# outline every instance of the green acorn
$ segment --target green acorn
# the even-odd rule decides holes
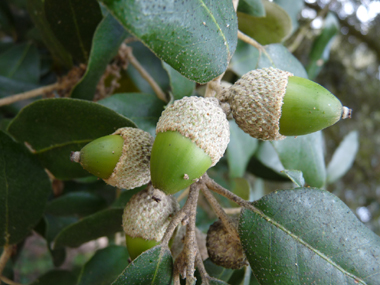
[[[334,124],[341,119],[351,118],[351,109],[342,106],[341,102],[332,94],[326,89],[318,84],[307,79],[295,76],[291,73],[270,67],[251,71],[246,74],[232,86],[228,88],[224,95],[229,103],[232,111],[233,116],[240,128],[253,137],[263,140],[277,140],[282,139],[286,136],[295,136],[308,134],[325,128]]]
[[[125,207],[123,215],[123,227],[126,237],[127,249],[132,260],[143,252],[160,243],[173,216],[179,209],[179,205],[177,201],[174,197],[167,195],[161,191],[151,187],[136,194],[130,199]]]
[[[176,101],[163,112],[157,124],[156,132],[157,136],[153,145],[151,159],[151,165],[150,169],[152,182],[154,187],[171,194],[187,187],[196,181],[205,173],[207,169],[216,164],[223,155],[229,142],[229,125],[225,114],[219,105],[219,101],[215,98],[189,97],[185,97]]]
[[[150,181],[149,161],[154,138],[148,133],[136,128],[125,127],[119,129],[112,134],[97,139],[84,146],[80,152],[71,152],[71,160],[80,163],[82,167],[94,175],[103,179],[106,183],[119,188],[130,189],[146,184]]]
[[[208,254],[211,261],[217,265],[227,268],[238,269],[248,264],[248,263],[239,239],[229,233],[224,226],[221,220],[216,220],[210,227],[207,234],[206,243]],[[236,228],[238,225],[238,220],[231,218],[231,221]]]

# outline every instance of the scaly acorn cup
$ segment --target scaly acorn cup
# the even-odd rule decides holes
[[[227,268],[238,269],[248,264],[248,263],[239,239],[230,234],[226,229],[221,221],[222,220],[218,220],[210,226],[207,234],[206,243],[207,249],[209,256],[210,260],[217,265]],[[230,219],[236,228],[238,224],[238,219]]]
[[[286,136],[295,136],[307,134],[321,130],[334,124],[341,119],[351,118],[351,109],[342,106],[341,102],[325,88],[310,80],[295,76],[291,73],[270,67],[251,71],[244,75],[232,86],[226,90],[224,95],[229,103],[234,118],[241,129],[255,138],[263,140],[277,140],[282,139]]]
[[[143,252],[160,243],[171,220],[174,215],[179,209],[179,205],[177,201],[174,197],[167,195],[161,191],[150,187],[150,188],[143,190],[136,194],[130,199],[125,207],[123,215],[123,227],[126,237],[127,249],[132,260]]]
[[[215,165],[223,155],[229,142],[229,124],[225,114],[219,105],[219,101],[215,98],[189,97],[185,97],[180,100],[178,100],[164,110],[157,124],[156,131],[157,136],[153,145],[150,165],[152,183],[154,187],[171,194],[187,187],[199,179],[210,167]]]
[[[71,160],[80,163],[82,167],[94,175],[103,179],[106,183],[119,188],[128,189],[132,189],[148,183],[150,180],[149,160],[154,139],[149,133],[136,128],[127,127],[116,130],[113,134],[99,138],[84,146],[80,152],[71,152]]]

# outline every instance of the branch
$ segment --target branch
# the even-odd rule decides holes
[[[19,283],[18,283],[11,280],[4,276],[0,276],[0,280],[5,283],[9,285],[24,285]]]
[[[3,251],[0,257],[0,276],[1,276],[4,269],[8,261],[12,254],[13,248],[13,246],[9,245],[5,245],[3,249]]]
[[[239,39],[251,45],[256,48],[260,51],[264,51],[265,50],[264,47],[255,40],[247,35],[243,33],[239,30],[238,33],[238,39]]]
[[[140,63],[138,61],[134,56],[132,52],[132,48],[128,46],[123,43],[121,47],[121,48],[125,49],[125,51],[130,62],[136,69],[140,74],[148,83],[154,91],[159,99],[160,99],[165,102],[167,102],[166,96],[165,94],[160,87],[156,82]]]
[[[22,93],[17,94],[0,99],[0,106],[8,105],[16,102],[32,98],[49,93],[59,88],[60,87],[60,83],[56,82],[56,83],[46,86],[45,86],[35,89]]]

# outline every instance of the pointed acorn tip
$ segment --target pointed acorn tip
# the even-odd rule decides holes
[[[343,106],[342,115],[341,119],[344,119],[351,118],[352,113],[352,109],[351,109],[347,107]]]
[[[79,163],[80,161],[80,152],[78,151],[72,151],[70,155],[70,160],[73,162]]]

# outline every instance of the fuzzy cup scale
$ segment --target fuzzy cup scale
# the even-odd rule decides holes
[[[229,142],[229,124],[225,115],[216,98],[189,97],[185,97],[176,101],[163,112],[157,124],[156,131],[157,135],[152,149],[151,164],[151,174],[153,186],[167,193],[174,193],[185,188],[195,182],[206,172],[208,168],[215,165],[223,155]]]
[[[210,260],[214,263],[225,268],[238,269],[248,264],[247,260],[242,247],[239,239],[231,235],[222,224],[221,220],[218,220],[211,225],[208,231],[206,241],[207,250],[209,255]],[[236,228],[238,224],[238,219],[230,219]]]
[[[80,163],[82,167],[94,175],[103,179],[106,183],[119,188],[130,189],[144,185],[150,181],[150,160],[151,151],[154,139],[149,133],[136,128],[127,127],[118,129],[112,134],[95,140],[88,144],[79,152],[73,152],[71,156],[72,160]]]
[[[173,215],[179,210],[179,205],[175,198],[164,193],[158,189],[148,188],[134,195],[129,201],[124,209],[123,218],[123,228],[126,235],[126,241],[128,250],[132,259],[138,256],[142,252],[158,244],[162,239]]]
[[[288,72],[273,68],[265,68],[251,71],[245,75],[226,91],[224,95],[229,103],[232,111],[233,116],[240,128],[253,137],[263,140],[277,140],[285,138],[285,136],[294,136],[308,134],[325,128],[334,124],[342,118],[350,117],[352,110],[342,106],[341,102],[332,94],[322,86],[307,79],[294,76]]]

